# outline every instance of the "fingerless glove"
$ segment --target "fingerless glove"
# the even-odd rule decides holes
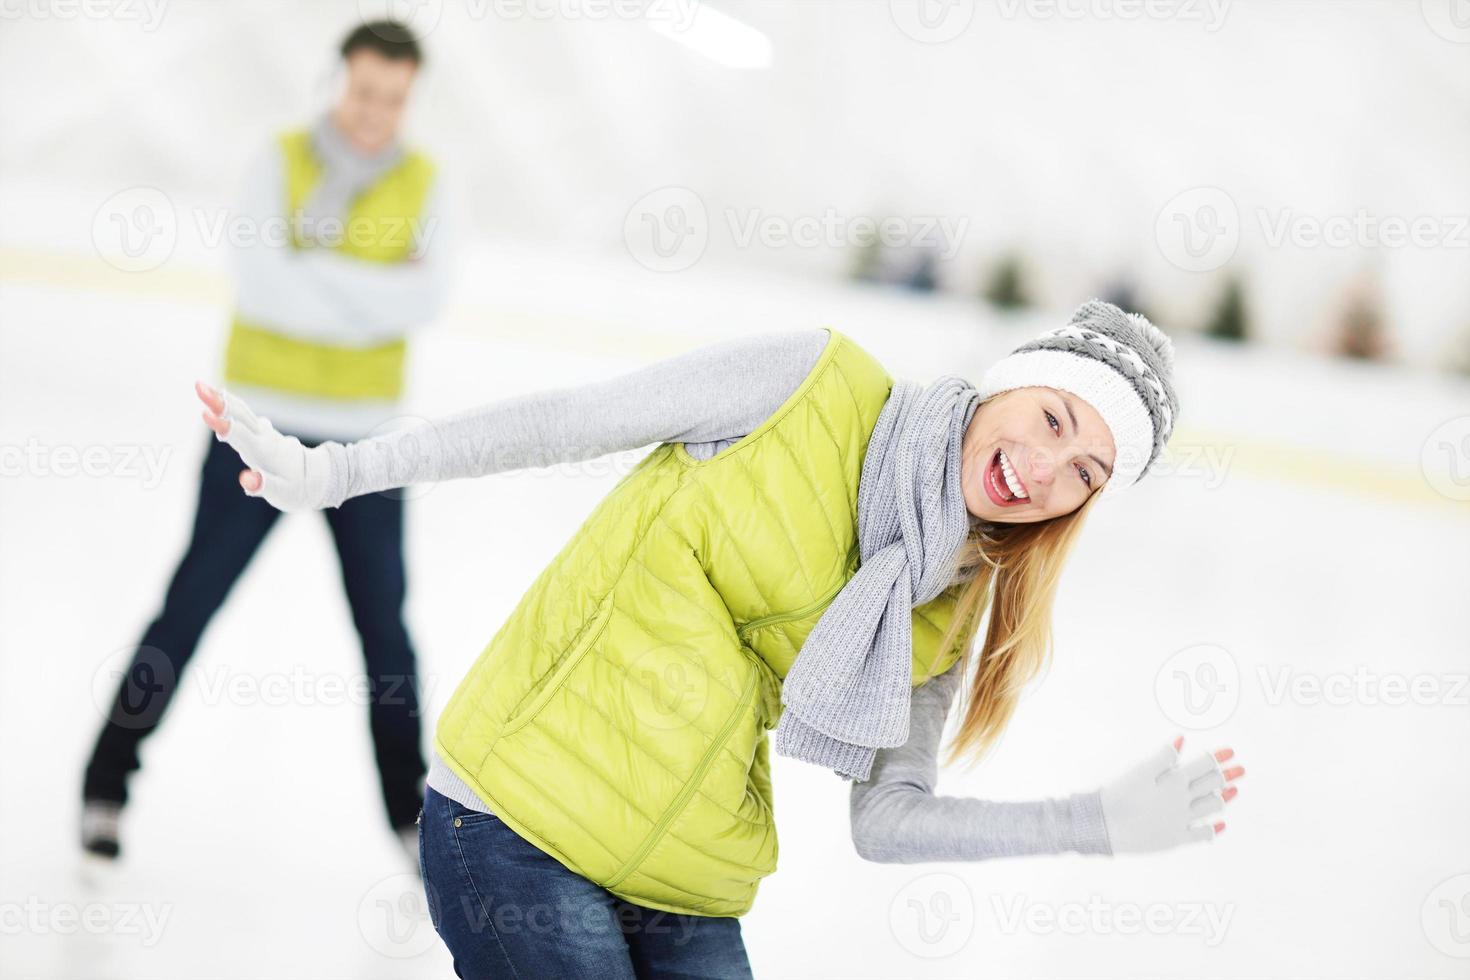
[[[1182,764],[1171,741],[1099,790],[1108,839],[1114,853],[1147,852],[1163,850],[1194,841],[1212,840],[1215,834],[1210,816],[1223,808],[1224,802],[1220,791],[1225,782],[1222,770],[1212,754],[1203,753]]]

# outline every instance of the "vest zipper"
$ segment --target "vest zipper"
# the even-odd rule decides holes
[[[796,610],[766,615],[750,621],[737,628],[737,637],[743,642],[750,633],[774,624],[802,619],[828,604],[832,601],[845,585],[846,581],[839,583],[818,599]],[[859,547],[855,544],[848,554],[848,565],[859,553]]]
[[[609,890],[615,887],[634,871],[661,838],[667,827],[678,814],[682,812],[689,799],[701,784],[706,772],[729,738],[735,725],[742,719],[749,708],[760,680],[759,673],[754,670],[738,705],[706,751],[697,768],[637,851],[614,876],[600,886]]]

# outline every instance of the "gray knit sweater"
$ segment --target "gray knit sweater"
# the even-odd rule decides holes
[[[434,421],[431,432],[408,430],[350,446],[334,470],[329,506],[362,494],[415,483],[484,475],[511,469],[576,461],[664,442],[683,442],[695,458],[709,458],[754,429],[785,401],[807,375],[828,341],[828,331],[772,332],[708,345],[607,380],[502,399]],[[1060,852],[1110,853],[1097,791],[1032,802],[999,802],[936,795],[937,755],[948,710],[961,682],[960,663],[913,691],[909,738],[903,746],[878,751],[869,780],[851,783],[851,835],[859,856],[872,861],[912,863]],[[486,813],[491,809],[434,754],[427,785],[467,807]]]

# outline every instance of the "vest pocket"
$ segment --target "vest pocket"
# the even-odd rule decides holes
[[[511,735],[533,720],[562,686],[581,660],[601,637],[610,621],[613,608],[613,592],[610,590],[565,655],[522,700],[507,720],[501,734],[502,738]]]

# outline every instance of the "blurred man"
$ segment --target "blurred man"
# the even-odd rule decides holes
[[[449,259],[442,184],[429,157],[398,142],[405,108],[424,56],[406,26],[384,20],[359,26],[341,44],[345,83],[335,105],[310,127],[281,134],[248,170],[242,210],[255,232],[254,241],[236,250],[237,297],[225,358],[225,379],[280,430],[309,444],[360,439],[399,413],[408,329],[436,317],[442,305]],[[147,628],[117,691],[85,772],[82,841],[87,852],[110,858],[120,854],[118,824],[129,775],[140,767],[139,745],[156,728],[210,619],[280,514],[263,499],[244,494],[239,478],[244,467],[233,448],[209,436],[191,541],[171,580],[162,609]],[[411,855],[417,855],[415,826],[424,775],[415,656],[401,616],[406,584],[402,551],[403,499],[388,494],[360,497],[326,512],[368,674],[370,726],[388,819]],[[179,787],[213,773],[176,774]]]

